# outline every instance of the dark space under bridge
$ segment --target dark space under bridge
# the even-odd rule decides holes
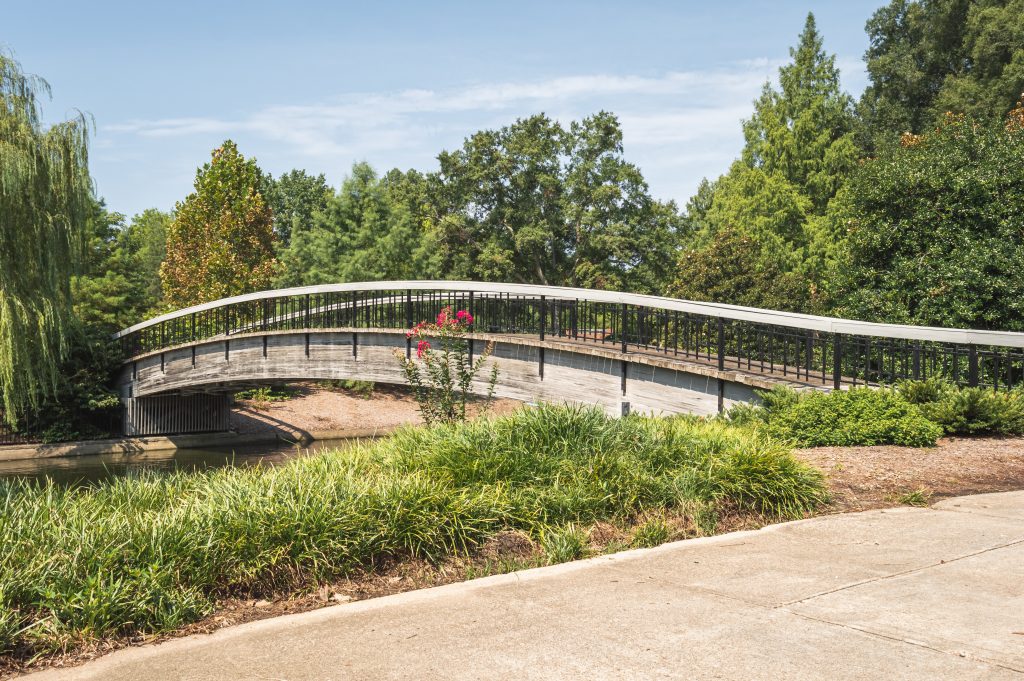
[[[393,352],[412,350],[404,332],[419,320],[432,320],[443,306],[469,310],[476,320],[468,335],[471,352],[480,353],[487,342],[495,343],[491,360],[501,367],[496,395],[531,402],[584,402],[600,405],[610,412],[714,413],[736,402],[756,399],[756,390],[788,385],[796,388],[830,390],[940,375],[960,384],[1005,389],[1024,381],[1024,333],[888,325],[617,292],[516,284],[451,281],[395,281],[328,285],[267,291],[228,298],[172,312],[116,333],[125,360],[118,386],[125,405],[125,433],[133,436],[226,430],[231,393],[246,387],[294,381],[347,379],[399,384],[406,380]],[[485,380],[473,387],[484,392]]]

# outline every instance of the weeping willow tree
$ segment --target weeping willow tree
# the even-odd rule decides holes
[[[5,420],[12,425],[26,408],[38,407],[40,400],[56,391],[59,363],[66,351],[66,339],[72,322],[69,280],[80,254],[93,193],[87,166],[88,128],[84,115],[47,128],[41,123],[39,95],[49,96],[49,85],[40,78],[24,74],[18,62],[0,52],[0,397]]]

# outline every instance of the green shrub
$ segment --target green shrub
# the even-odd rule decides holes
[[[295,390],[286,387],[276,386],[264,386],[242,391],[235,394],[235,399],[240,400],[251,400],[257,402],[265,403],[281,401],[285,401],[295,396]]]
[[[761,392],[760,395],[762,405],[768,414],[780,413],[795,406],[801,400],[801,393],[789,388],[779,386],[771,391]]]
[[[763,405],[749,402],[737,402],[723,413],[721,418],[729,424],[739,426],[747,426],[760,424],[764,423],[767,412]]]
[[[543,406],[498,418],[427,428],[407,428],[390,437],[342,451],[316,454],[275,467],[227,468],[205,473],[147,473],[75,489],[28,482],[0,482],[0,650],[20,649],[29,654],[65,649],[83,641],[173,629],[211,612],[218,596],[267,594],[309,587],[394,559],[418,557],[434,561],[472,552],[499,531],[525,531],[540,541],[550,562],[581,556],[586,547],[582,529],[597,521],[615,522],[674,509],[702,508],[712,520],[717,509],[746,509],[776,517],[799,517],[827,499],[822,473],[796,460],[786,446],[758,432],[690,418],[610,418],[598,409]]]
[[[771,435],[792,441],[801,446],[851,446],[881,444],[893,444],[911,446],[931,446],[944,433],[968,435],[981,434],[1024,435],[1024,390],[998,391],[982,388],[960,388],[938,377],[920,381],[904,381],[895,388],[856,388],[846,391],[799,393],[786,387],[760,393],[761,405],[736,405],[726,413],[724,420],[734,425],[762,427]]]
[[[344,380],[342,383],[342,388],[364,399],[369,399],[373,396],[375,389],[375,384],[373,381],[351,380]]]
[[[977,387],[960,388],[947,382],[935,378],[924,381],[911,381],[900,384],[899,391],[908,401],[916,404],[925,417],[941,426],[946,433],[967,435],[980,434],[996,434],[1017,435],[1024,434],[1024,394],[1019,389],[1005,392]]]
[[[930,378],[922,381],[902,381],[897,386],[897,391],[909,402],[919,405],[938,402],[942,400],[957,389],[953,384],[939,378]]]
[[[933,446],[942,434],[942,428],[924,417],[916,406],[910,403],[896,390],[865,388],[841,391],[796,393],[790,390],[780,389],[764,394],[763,418],[769,435],[794,442],[800,446],[860,446],[889,444],[918,447]]]
[[[800,399],[800,393],[788,387],[779,386],[769,391],[757,391],[758,402],[737,402],[724,413],[724,419],[731,424],[741,426],[762,424],[767,422],[773,414],[778,414],[794,406]]]

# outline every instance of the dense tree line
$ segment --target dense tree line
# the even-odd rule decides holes
[[[1006,296],[1019,279],[1009,254],[1016,247],[1017,216],[1008,206],[1020,182],[1012,159],[1020,134],[1006,119],[1024,85],[1024,1],[1014,0],[892,0],[867,22],[869,86],[858,100],[841,90],[839,70],[810,14],[774,85],[767,82],[742,127],[745,146],[723,176],[704,181],[683,210],[652,198],[640,169],[627,160],[618,119],[606,111],[565,125],[541,114],[468,136],[460,148],[440,152],[436,172],[394,170],[380,175],[367,163],[357,163],[336,192],[322,178],[299,170],[242,182],[263,199],[275,217],[257,231],[274,242],[273,281],[278,286],[379,279],[424,278],[496,280],[631,290],[789,310],[919,323],[1018,328],[1024,320]],[[967,268],[972,253],[991,259],[999,243],[1005,244],[996,264]],[[900,240],[900,249],[871,244],[884,234]],[[192,227],[204,238],[210,215]],[[951,265],[950,248],[960,255],[961,265]],[[989,191],[961,191],[977,183]]]
[[[866,26],[871,43],[865,55],[870,84],[857,103],[841,91],[834,58],[826,52],[810,15],[789,63],[780,68],[778,90],[767,84],[749,119],[743,123],[745,145],[739,159],[717,180],[705,182],[687,205],[684,218],[696,236],[684,249],[670,290],[677,296],[891,322],[1024,330],[1021,305],[1024,216],[1019,209],[1024,185],[1019,99],[1024,88],[1024,2],[1014,0],[895,0],[875,13]]]
[[[31,411],[46,428],[83,433],[96,428],[115,402],[102,385],[113,360],[104,341],[109,332],[165,310],[266,287],[383,279],[478,279],[616,289],[883,321],[1024,330],[1024,110],[1017,103],[1024,88],[1024,0],[892,0],[867,21],[869,86],[856,98],[842,90],[837,65],[810,14],[774,84],[767,82],[742,126],[744,147],[724,175],[703,181],[684,208],[652,198],[640,168],[629,161],[619,120],[609,111],[565,123],[540,114],[468,135],[461,147],[440,151],[436,171],[379,171],[358,162],[336,190],[321,176],[297,168],[274,178],[227,140],[197,172],[194,191],[169,213],[151,209],[129,219],[110,211],[93,194],[87,170],[86,120],[78,119],[44,130],[39,123],[36,98],[46,84],[25,75],[12,59],[0,55],[0,140],[11,153],[0,157],[0,251],[0,395],[7,421]]]

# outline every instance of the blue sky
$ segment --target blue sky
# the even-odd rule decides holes
[[[542,111],[565,122],[603,109],[617,113],[623,123],[625,156],[642,168],[655,197],[685,202],[702,177],[723,173],[742,145],[740,126],[765,80],[774,76],[801,29],[807,12],[814,11],[828,51],[837,54],[845,89],[858,95],[865,83],[862,55],[868,44],[863,25],[883,0],[830,2],[377,2],[194,2],[38,2],[4,4],[0,45],[13,52],[26,71],[48,79],[55,97],[44,106],[47,119],[56,120],[79,108],[96,120],[91,166],[98,188],[110,208],[130,215],[152,206],[169,210],[191,190],[196,168],[208,159],[210,150],[229,137],[275,176],[294,167],[325,174],[336,187],[355,161],[367,160],[381,172],[393,167],[432,170],[437,152],[459,146],[466,135]]]

